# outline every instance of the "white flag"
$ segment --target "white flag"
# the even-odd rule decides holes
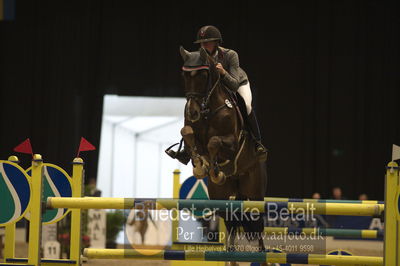
[[[392,157],[392,161],[394,161],[400,159],[400,146],[398,146],[394,144],[393,143]]]

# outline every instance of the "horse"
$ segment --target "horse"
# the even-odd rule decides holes
[[[242,200],[263,200],[266,194],[267,176],[265,163],[258,160],[256,154],[254,141],[246,127],[239,106],[239,96],[234,94],[223,84],[222,79],[215,66],[217,62],[202,48],[198,51],[189,52],[180,46],[180,52],[183,62],[182,72],[186,102],[184,113],[184,127],[180,130],[186,148],[190,154],[193,166],[193,173],[196,178],[210,177],[207,185],[210,199],[215,200],[227,200],[231,199]],[[219,212],[224,220],[229,236],[235,236],[238,227],[242,226],[245,232],[254,233],[258,238],[259,251],[265,251],[264,243],[261,236],[264,230],[264,224],[261,214],[257,220],[236,219],[230,216],[230,212],[228,210]],[[229,250],[234,250],[234,237],[227,237],[227,246]]]

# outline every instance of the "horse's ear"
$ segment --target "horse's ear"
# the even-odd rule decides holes
[[[190,52],[189,52],[182,47],[184,46],[180,46],[180,53],[184,61],[186,61],[189,56],[190,56]]]

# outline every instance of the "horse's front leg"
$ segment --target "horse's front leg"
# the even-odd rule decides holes
[[[200,156],[198,150],[196,146],[195,135],[192,127],[190,126],[186,126],[181,129],[181,134],[190,153],[194,167],[193,169],[193,173],[195,177],[200,179],[205,177],[207,176],[208,168],[208,163],[203,156]]]
[[[221,156],[222,151],[228,151],[233,154],[235,149],[234,148],[234,138],[230,134],[226,136],[215,136],[211,137],[208,143],[207,147],[209,154],[210,160],[209,162],[211,167],[209,172],[211,180],[217,184],[223,184],[226,180],[226,176],[224,172],[219,170],[218,162],[218,158],[225,158],[226,162],[230,161],[226,158],[227,156]]]

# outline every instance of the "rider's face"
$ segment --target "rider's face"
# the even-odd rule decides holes
[[[201,43],[201,47],[202,47],[207,50],[210,54],[213,53],[217,45],[217,42],[215,41],[210,41],[208,42],[203,42]]]

